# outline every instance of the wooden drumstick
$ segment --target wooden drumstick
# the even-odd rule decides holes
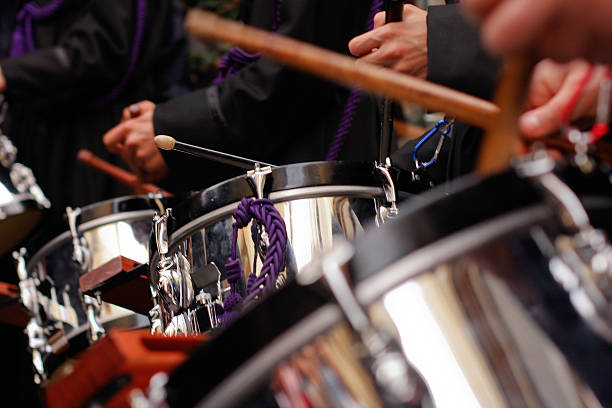
[[[150,183],[143,183],[137,176],[106,161],[96,156],[90,151],[86,149],[80,149],[77,155],[78,160],[110,176],[123,184],[133,188],[133,189],[143,191],[147,193],[157,193],[159,192],[166,196],[172,196],[172,194]]]
[[[496,91],[495,101],[500,108],[501,112],[496,123],[489,127],[483,138],[475,170],[484,177],[504,170],[509,166],[511,158],[514,154],[521,135],[518,124],[519,117],[523,110],[525,95],[533,65],[525,59],[513,58],[506,63]]]
[[[362,63],[356,64],[354,58],[331,51],[297,40],[221,18],[212,13],[201,10],[192,10],[187,15],[185,24],[187,29],[196,36],[215,39],[238,45],[252,52],[261,52],[268,57],[291,67],[340,83],[351,86],[358,86],[373,93],[389,97],[395,100],[413,102],[433,111],[441,111],[462,121],[488,129],[492,127],[497,121],[499,110],[495,104],[455,90],[371,64]]]

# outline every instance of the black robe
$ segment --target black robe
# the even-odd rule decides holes
[[[129,190],[107,176],[78,162],[75,155],[79,149],[86,148],[105,159],[120,165],[121,159],[107,151],[102,142],[103,134],[120,121],[122,109],[129,104],[145,99],[160,101],[181,93],[180,83],[187,83],[185,39],[174,0],[148,0],[144,34],[137,63],[131,76],[116,98],[100,106],[101,101],[118,85],[128,70],[135,30],[135,0],[88,0],[84,1],[68,0],[64,8],[48,19],[34,22],[36,50],[20,57],[0,59],[0,65],[7,81],[6,97],[9,103],[9,123],[2,126],[18,149],[18,160],[32,169],[40,185],[54,207],[56,213],[62,212],[67,205],[80,206],[120,195],[129,194]],[[2,11],[14,11],[21,6],[21,1],[3,0]]]
[[[349,94],[348,89],[261,58],[219,85],[200,90],[157,106],[154,116],[155,134],[168,134],[181,141],[252,158],[274,164],[281,164],[324,160],[337,128]],[[278,33],[296,38],[341,53],[348,54],[348,43],[353,37],[366,31],[367,18],[371,7],[372,0],[286,0],[282,2]],[[197,159],[175,152],[165,152],[164,156],[171,170],[171,176],[165,186],[172,191],[201,188],[229,178],[244,171]],[[339,156],[340,160],[373,160],[377,157],[378,135],[378,122],[376,104],[373,98],[364,95],[349,134]],[[248,24],[271,30],[274,16],[272,0],[252,0],[242,2],[242,17]]]

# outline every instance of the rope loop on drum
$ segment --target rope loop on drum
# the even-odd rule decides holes
[[[233,214],[234,219],[231,255],[225,266],[226,277],[230,285],[230,292],[224,301],[224,310],[220,317],[221,326],[236,316],[238,307],[244,302],[249,302],[269,288],[273,287],[280,273],[285,267],[285,258],[287,246],[287,235],[286,228],[283,218],[274,206],[272,201],[264,199],[243,198]],[[248,279],[246,291],[247,297],[243,300],[238,291],[238,285],[243,274],[242,264],[237,254],[238,231],[248,225],[252,220],[256,220],[263,225],[268,235],[269,242],[259,277],[253,270]]]

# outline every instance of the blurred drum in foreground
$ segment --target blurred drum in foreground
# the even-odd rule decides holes
[[[612,248],[605,234],[612,232],[612,192],[609,175],[596,172],[586,175],[572,168],[554,172],[554,164],[546,155],[518,164],[514,170],[482,181],[470,176],[424,195],[424,201],[405,205],[398,219],[320,257],[298,274],[298,281],[260,303],[199,350],[170,376],[165,386],[155,392],[171,407],[301,406],[542,407],[599,407],[612,405]]]

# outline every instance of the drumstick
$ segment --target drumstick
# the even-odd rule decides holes
[[[121,183],[133,188],[137,190],[141,190],[148,193],[157,193],[159,192],[166,196],[172,196],[172,194],[150,183],[143,183],[137,176],[106,161],[96,156],[90,151],[86,149],[80,149],[77,155],[78,160],[112,177]]]
[[[252,52],[257,51],[279,62],[300,70],[337,82],[351,86],[358,86],[373,93],[389,97],[395,100],[413,102],[433,111],[441,111],[462,121],[488,129],[496,123],[499,110],[495,104],[470,95],[423,80],[370,64],[362,63],[356,65],[354,58],[321,48],[310,44],[235,22],[223,19],[212,13],[201,10],[191,10],[187,15],[185,24],[188,31],[197,36],[219,40],[238,45]]]
[[[488,128],[483,138],[476,167],[477,172],[484,176],[490,175],[504,170],[509,166],[511,158],[514,154],[521,135],[518,124],[519,119],[522,109],[530,75],[533,66],[524,59],[516,58],[508,61],[505,65],[496,91],[495,100],[502,111],[493,127]]]
[[[270,164],[214,150],[177,141],[173,137],[166,135],[155,136],[154,141],[158,148],[165,150],[174,150],[178,151],[224,164],[244,169],[251,170],[257,165],[276,167],[275,165]]]

